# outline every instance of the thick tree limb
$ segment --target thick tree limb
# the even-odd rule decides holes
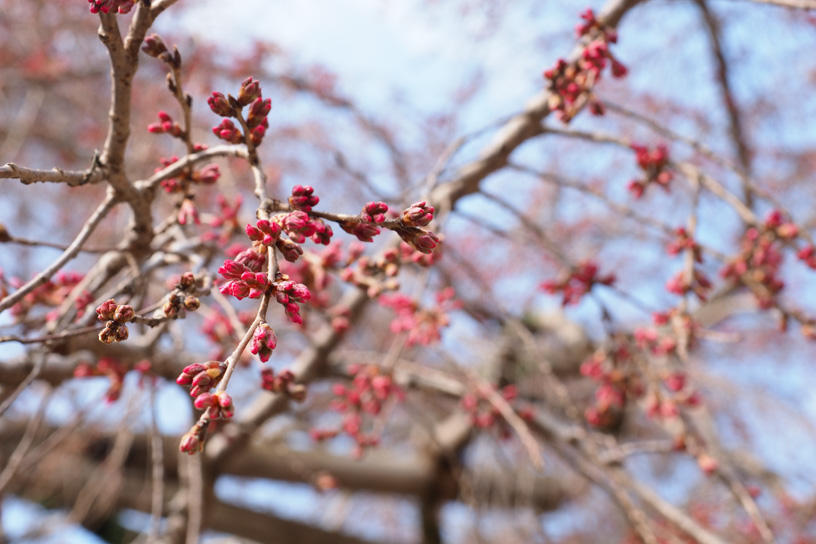
[[[66,171],[62,169],[56,168],[49,170],[43,170],[21,167],[14,163],[8,163],[0,168],[0,178],[5,179],[17,179],[25,185],[41,182],[64,183],[72,187],[79,186],[91,183],[97,183],[104,179],[104,173],[99,169],[91,169],[83,171]]]

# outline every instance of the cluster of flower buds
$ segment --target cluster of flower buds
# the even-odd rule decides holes
[[[310,212],[319,202],[319,197],[313,194],[315,190],[310,186],[295,185],[292,190],[292,195],[288,197],[288,201],[291,207],[306,212]]]
[[[385,215],[388,211],[388,207],[384,202],[371,202],[365,204],[362,211],[356,218],[349,220],[340,222],[341,228],[346,232],[355,236],[362,242],[373,242],[373,237],[378,235],[382,232],[378,225],[382,224],[386,219]]]
[[[217,391],[213,393],[207,392],[199,394],[194,401],[195,408],[206,412],[205,417],[210,420],[229,419],[233,417],[234,413],[234,408],[231,396],[225,392],[221,391]]]
[[[180,452],[192,455],[196,454],[202,451],[211,422],[209,419],[199,419],[193,426],[182,438],[180,444]]]
[[[360,216],[361,221],[365,223],[373,223],[378,224],[383,223],[386,219],[386,214],[389,208],[384,202],[376,202],[372,201],[365,204],[361,213]]]
[[[298,244],[288,239],[281,238],[276,244],[277,249],[280,251],[286,261],[291,262],[296,262],[303,253],[302,247]]]
[[[128,305],[117,305],[114,299],[109,299],[98,306],[96,310],[99,321],[106,322],[104,329],[99,333],[98,337],[100,341],[106,344],[123,341],[127,339],[129,334],[126,323],[132,320],[136,315],[132,306]]]
[[[432,221],[434,213],[434,208],[428,205],[424,200],[413,204],[404,210],[398,221],[399,227],[396,231],[404,242],[417,251],[424,254],[431,254],[441,242],[435,233],[419,228],[427,225]]]
[[[212,215],[208,220],[208,225],[214,229],[203,233],[202,238],[206,241],[210,241],[217,240],[219,246],[223,247],[227,245],[232,237],[240,231],[240,224],[238,218],[239,211],[243,201],[243,197],[239,194],[235,195],[233,203],[229,202],[223,194],[217,194],[217,203],[220,209],[220,213]]]
[[[666,355],[675,353],[677,346],[677,341],[672,335],[661,335],[656,328],[651,327],[647,328],[636,328],[632,334],[638,348],[644,351],[648,351],[655,355]]]
[[[434,214],[434,207],[430,206],[424,200],[413,204],[404,210],[400,218],[403,225],[411,227],[423,227],[428,225],[433,220]]]
[[[258,355],[260,360],[264,363],[268,361],[277,345],[277,337],[274,330],[265,322],[261,322],[258,327],[254,331],[250,346],[250,350],[252,354]]]
[[[246,297],[251,298],[259,298],[265,293],[269,286],[269,282],[266,273],[253,271],[248,267],[240,262],[228,259],[218,271],[228,281],[219,287],[219,291],[223,294],[231,295],[240,300]]]
[[[256,146],[261,143],[269,126],[267,117],[271,109],[271,99],[263,99],[260,83],[252,77],[248,77],[241,84],[237,98],[214,91],[208,101],[209,107],[215,114],[225,118],[219,125],[213,128],[214,134],[219,138],[233,144],[244,143]],[[239,128],[229,118],[236,118],[241,119],[241,110],[248,106],[246,118],[243,122],[246,126],[247,133],[243,134]]]
[[[332,280],[332,275],[328,272],[342,270],[343,253],[340,244],[337,244],[330,244],[321,250],[309,254],[307,259],[303,259],[293,264],[282,264],[281,270],[294,282],[305,284],[311,293],[310,304],[315,307],[324,308],[328,307],[332,297],[327,290]]]
[[[184,168],[178,178],[169,178],[162,180],[161,187],[168,193],[180,193],[186,191],[185,187],[189,184],[204,185],[214,185],[220,178],[221,174],[218,165],[214,164],[209,164],[198,170]],[[162,166],[161,168],[156,168],[153,172],[158,172],[167,167],[173,164],[180,159],[176,156],[172,156],[168,158],[163,157],[159,159]],[[196,148],[205,149],[205,146],[197,145]]]
[[[219,361],[207,361],[209,362],[191,364],[184,368],[182,372],[176,380],[176,383],[183,386],[191,385],[190,395],[195,398],[203,393],[207,392],[218,384],[222,378],[227,367],[226,363]]]
[[[356,457],[361,456],[365,448],[375,446],[379,443],[379,437],[373,434],[364,432],[365,419],[380,414],[386,402],[392,399],[402,403],[404,399],[404,393],[400,387],[395,384],[391,376],[382,374],[378,366],[350,365],[349,372],[353,377],[350,385],[336,384],[331,388],[335,398],[331,403],[332,409],[343,414],[342,428],[338,430],[319,430],[315,429],[310,433],[313,439],[322,440],[336,436],[342,431],[355,440],[356,446],[354,453]]]
[[[510,428],[506,424],[498,425],[505,420],[496,406],[490,402],[487,395],[480,388],[474,392],[470,392],[461,398],[461,405],[470,417],[473,425],[478,428],[483,429],[496,428],[503,439],[510,438]],[[518,396],[518,390],[516,385],[510,384],[497,391],[506,402],[510,403],[516,400]],[[526,406],[518,411],[518,416],[529,420],[532,416],[532,410],[530,406]]]
[[[810,268],[816,270],[816,248],[812,245],[807,245],[798,251],[797,254],[798,259],[802,261]]]
[[[680,372],[669,372],[661,379],[664,389],[655,388],[646,395],[645,402],[645,412],[651,418],[670,419],[678,416],[682,406],[693,408],[700,405],[701,399],[699,394],[688,386],[686,375]]]
[[[713,285],[706,275],[698,267],[692,267],[690,276],[683,270],[679,271],[667,281],[665,287],[668,292],[680,296],[684,296],[692,291],[701,301],[706,301],[709,293]]]
[[[769,213],[763,225],[765,230],[774,234],[779,240],[791,240],[797,237],[799,233],[799,229],[797,225],[784,217],[781,211],[775,209]]]
[[[594,285],[612,285],[616,279],[615,274],[599,275],[599,267],[594,261],[587,261],[580,264],[564,275],[558,280],[549,280],[541,283],[540,286],[544,291],[550,294],[554,294],[561,293],[563,298],[562,305],[577,304],[586,293],[590,292]]]
[[[620,423],[625,405],[629,397],[640,398],[644,392],[642,382],[632,362],[632,356],[627,346],[626,338],[616,338],[617,348],[609,352],[600,349],[581,365],[580,373],[600,383],[594,394],[594,404],[586,409],[584,413],[585,418],[590,425],[603,429],[610,429],[615,427]]]
[[[307,237],[311,237],[314,242],[318,244],[329,245],[333,233],[331,228],[324,224],[322,220],[311,218],[308,213],[300,210],[296,210],[282,216],[280,220],[283,229],[291,240],[296,243],[303,243]]]
[[[635,152],[638,165],[644,173],[644,178],[632,180],[627,187],[635,198],[641,198],[648,186],[653,185],[659,186],[668,192],[670,183],[673,178],[672,172],[668,170],[669,155],[667,147],[662,143],[652,149],[636,144],[631,144],[630,148]]]
[[[779,277],[783,256],[781,252],[781,244],[792,240],[798,236],[798,228],[794,223],[785,220],[779,211],[775,210],[769,214],[762,226],[748,228],[742,238],[740,254],[729,262],[719,273],[723,278],[730,279],[747,286],[753,291],[761,308],[769,308],[775,305],[775,297],[784,288],[784,283]]]
[[[593,115],[603,115],[605,111],[603,104],[595,99],[592,90],[595,84],[601,79],[601,75],[607,64],[611,64],[612,77],[619,78],[627,74],[627,68],[616,59],[609,49],[609,44],[617,42],[617,34],[614,29],[599,22],[590,8],[580,15],[584,22],[575,27],[577,36],[584,39],[584,48],[580,57],[574,62],[570,63],[560,58],[552,69],[545,70],[543,74],[548,83],[550,109],[554,111],[562,122],[568,123],[587,102]]]
[[[441,338],[441,329],[448,326],[450,320],[448,312],[461,308],[461,301],[454,300],[454,291],[452,287],[447,287],[436,294],[436,306],[428,310],[421,309],[417,301],[402,293],[384,294],[379,297],[380,304],[393,309],[396,315],[390,326],[391,331],[395,333],[408,332],[406,343],[409,347],[414,344],[429,345],[438,342]]]
[[[192,199],[185,197],[182,200],[179,206],[177,217],[178,224],[183,226],[191,222],[196,225],[200,225],[200,217]]]
[[[344,265],[340,269],[340,278],[344,281],[366,290],[369,297],[375,298],[385,291],[395,290],[399,288],[399,283],[395,278],[399,272],[401,262],[399,254],[395,249],[387,249],[380,258],[374,259],[362,255],[365,249],[363,245],[356,242],[349,246],[348,257]],[[388,279],[382,280],[383,275]],[[415,252],[409,248],[412,253]]]
[[[253,247],[260,253],[266,253],[268,247],[271,247],[276,244],[282,231],[281,226],[277,223],[264,220],[257,220],[255,226],[247,225],[245,231],[247,235],[253,243]]]
[[[699,337],[700,326],[689,313],[673,308],[666,312],[654,312],[651,317],[655,327],[664,327],[672,324],[671,331],[677,334],[682,334],[683,340],[689,348],[693,347]],[[648,349],[657,354],[665,354],[673,351],[672,343],[676,345],[676,341],[671,341],[653,332],[643,333],[643,345],[638,337],[638,332],[636,329],[634,337],[639,349]]]
[[[405,243],[417,251],[424,254],[429,254],[433,252],[441,242],[435,233],[418,228],[409,228],[407,229],[399,229],[397,232]]]
[[[195,295],[196,287],[196,278],[192,272],[187,272],[182,274],[178,282],[174,285],[173,290],[170,294],[167,301],[162,308],[162,314],[166,317],[171,318],[181,314],[182,310],[195,311],[200,307],[200,299]]]
[[[213,127],[213,133],[220,139],[233,144],[241,144],[244,140],[243,136],[240,130],[236,127],[234,123],[228,119],[223,119],[219,125]]]
[[[173,52],[168,51],[167,47],[158,34],[152,34],[146,37],[142,46],[142,51],[154,58],[158,59],[173,68],[181,68],[181,54],[176,46],[173,48]],[[166,81],[171,87],[171,91],[175,92],[175,85],[170,78]],[[116,2],[121,0],[112,0]]]
[[[284,308],[287,318],[293,323],[302,325],[303,321],[300,311],[299,303],[307,302],[311,298],[311,294],[309,290],[305,285],[287,280],[285,275],[281,275],[282,281],[278,281],[273,284],[273,292],[276,299]]]
[[[84,277],[81,273],[60,271],[50,280],[32,290],[19,302],[14,305],[11,310],[13,315],[18,319],[24,316],[35,306],[42,305],[49,307],[58,308]],[[93,302],[93,295],[87,291],[83,291],[76,301],[77,317],[84,315],[86,306]],[[18,289],[26,283],[19,278],[13,277],[8,279],[8,285]],[[46,321],[52,321],[58,318],[58,310],[54,309],[46,315]],[[7,290],[4,280],[0,286],[0,294]]]
[[[307,390],[306,385],[295,383],[295,376],[290,370],[286,369],[282,371],[276,376],[273,369],[269,368],[264,368],[261,373],[262,383],[262,388],[274,393],[282,394],[298,402],[305,400]]]
[[[690,251],[695,262],[702,263],[702,248],[687,231],[684,227],[679,227],[675,229],[676,237],[667,244],[666,250],[669,255],[675,256],[684,251]]]
[[[120,397],[127,368],[117,360],[109,357],[105,357],[98,360],[95,365],[84,362],[78,364],[74,371],[73,376],[76,378],[83,378],[99,376],[104,376],[108,378],[110,382],[109,387],[105,394],[105,399],[107,403],[115,402]]]
[[[297,211],[282,217],[281,222],[288,218],[288,223],[283,226],[276,221],[258,220],[255,227],[247,224],[246,233],[253,243],[253,248],[257,254],[266,254],[269,247],[275,246],[281,253],[287,262],[296,262],[303,253],[302,247],[293,240],[281,238],[281,234],[284,229],[292,229],[287,231],[287,235],[303,241],[306,233],[317,243],[328,243],[332,234],[331,229],[320,221],[311,220],[306,213]],[[291,214],[305,214],[303,216]]]
[[[106,13],[113,11],[114,13],[125,14],[129,13],[135,5],[136,0],[88,0],[91,5],[90,8],[90,12],[94,14],[101,12]]]
[[[425,253],[418,251],[406,243],[401,243],[399,248],[400,258],[399,256],[400,262],[405,263],[411,262],[420,266],[427,267],[433,266],[441,257],[443,253],[442,249],[441,238],[439,241],[436,247],[432,253]]]
[[[201,327],[201,331],[214,346],[217,346],[217,350],[213,352],[212,359],[222,359],[226,356],[224,352],[227,346],[231,346],[236,341],[235,336],[236,332],[232,321],[215,307],[213,311],[207,314]],[[249,325],[255,317],[245,312],[239,314],[239,321],[244,325]]]
[[[148,125],[147,129],[149,133],[160,134],[165,133],[177,138],[184,138],[185,136],[184,132],[181,126],[176,122],[172,118],[168,113],[162,110],[158,112],[159,122]]]

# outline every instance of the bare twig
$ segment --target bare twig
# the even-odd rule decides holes
[[[109,192],[105,199],[88,219],[82,229],[74,240],[56,261],[13,293],[0,301],[0,312],[4,311],[20,301],[31,291],[47,282],[51,277],[55,273],[70,260],[76,256],[80,248],[117,202],[116,198]]]
[[[750,176],[751,168],[751,159],[748,145],[746,139],[740,113],[732,89],[731,79],[721,40],[721,32],[720,23],[709,8],[706,0],[694,0],[700,10],[710,38],[712,52],[717,68],[717,77],[722,97],[722,102],[728,115],[730,135],[735,148],[739,164],[743,172]],[[749,183],[743,181],[743,200],[748,208],[753,208],[754,199]]]

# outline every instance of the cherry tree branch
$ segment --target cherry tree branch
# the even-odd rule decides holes
[[[0,301],[0,313],[22,300],[25,296],[36,288],[45,283],[61,268],[78,254],[81,247],[108,213],[119,202],[110,191],[105,199],[88,219],[79,234],[58,259],[28,282]]]
[[[55,168],[48,170],[35,169],[22,167],[14,163],[8,163],[0,167],[0,179],[17,179],[25,185],[41,182],[64,183],[71,187],[81,186],[87,184],[97,183],[106,178],[103,170],[93,167],[83,171],[67,171],[60,168]]]
[[[712,52],[716,66],[717,76],[723,104],[728,115],[730,135],[735,148],[740,167],[748,176],[751,171],[751,160],[749,148],[746,139],[739,109],[734,96],[732,88],[731,77],[722,44],[720,23],[714,14],[709,8],[706,0],[694,0],[701,11],[704,23],[708,31]],[[743,181],[743,200],[748,208],[753,208],[753,198],[750,185]]]

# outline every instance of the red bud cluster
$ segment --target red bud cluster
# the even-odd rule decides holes
[[[148,125],[147,130],[152,133],[157,134],[165,133],[177,138],[181,139],[185,138],[185,134],[181,126],[176,122],[172,118],[166,111],[159,111],[158,116],[160,122]]]
[[[609,44],[617,42],[617,32],[612,28],[602,24],[596,19],[591,9],[588,9],[580,15],[584,22],[575,27],[578,37],[584,38],[584,48],[579,59],[575,62],[569,63],[563,59],[559,59],[554,67],[545,71],[544,74],[550,94],[548,104],[562,122],[568,123],[578,112],[584,104],[589,103],[591,112],[596,115],[603,115],[605,111],[603,104],[596,100],[592,92],[593,87],[601,78],[602,72],[609,63],[613,77],[620,78],[627,74],[627,68],[616,59],[609,49]]]
[[[350,385],[336,384],[331,388],[335,398],[331,404],[332,409],[343,414],[343,421],[341,430],[313,430],[311,434],[314,440],[322,440],[336,436],[343,431],[356,441],[355,456],[361,456],[365,448],[378,445],[379,437],[372,433],[366,433],[364,429],[369,418],[380,414],[386,402],[392,399],[400,402],[404,400],[404,393],[401,388],[394,383],[391,376],[382,374],[377,366],[350,365],[349,370],[353,377]]]
[[[313,194],[314,190],[311,186],[307,186],[295,185],[292,190],[292,195],[288,197],[288,202],[293,208],[307,212],[313,211],[311,209],[319,203],[319,197]]]
[[[599,267],[594,261],[587,261],[580,264],[564,275],[558,280],[549,280],[541,283],[540,287],[549,294],[554,294],[561,293],[563,298],[562,305],[577,304],[586,293],[590,292],[594,285],[612,285],[616,279],[615,274],[599,275]]]
[[[281,281],[273,284],[273,290],[276,300],[284,307],[287,318],[292,322],[296,324],[302,324],[303,320],[300,314],[300,308],[298,304],[308,301],[311,297],[311,293],[305,285],[289,281]]]
[[[266,322],[261,322],[254,332],[250,346],[251,353],[258,355],[261,362],[267,362],[271,356],[273,351],[277,346],[277,337],[274,330]]]
[[[668,192],[669,188],[669,184],[673,178],[672,172],[668,170],[669,155],[667,147],[663,144],[661,144],[652,149],[636,144],[631,144],[630,148],[635,152],[638,165],[643,171],[644,175],[643,179],[635,179],[629,183],[628,188],[635,198],[640,198],[643,194],[648,186],[653,185],[658,185]]]
[[[98,317],[100,321],[106,322],[104,329],[99,333],[98,337],[100,341],[106,344],[123,341],[128,338],[129,332],[125,324],[133,319],[136,315],[132,306],[126,305],[117,305],[114,299],[109,299],[101,304],[96,310]]]
[[[461,400],[462,407],[469,415],[474,426],[481,429],[487,429],[494,428],[499,431],[502,438],[510,438],[510,428],[504,422],[500,412],[496,406],[489,401],[489,397],[480,388],[476,391],[465,395]],[[518,390],[516,385],[510,384],[497,391],[506,402],[511,403],[518,397]],[[532,414],[530,407],[525,407],[517,412],[523,418],[528,419]]]
[[[437,293],[436,306],[428,310],[421,309],[417,301],[402,293],[384,294],[379,297],[380,304],[393,309],[396,315],[390,326],[391,331],[395,333],[408,332],[406,343],[409,346],[416,344],[427,345],[438,342],[441,338],[440,330],[448,325],[450,321],[448,312],[461,308],[461,302],[454,300],[454,288],[448,287]]]
[[[83,278],[81,273],[60,271],[50,280],[39,286],[26,295],[23,299],[12,307],[12,314],[18,319],[28,314],[31,309],[38,305],[57,308],[64,302],[66,298]],[[93,302],[93,295],[85,290],[76,300],[77,317],[82,317],[85,311],[86,306]],[[18,288],[25,283],[18,278],[13,277],[8,280],[11,286]],[[57,318],[57,313],[55,309],[46,315],[46,320],[51,321]],[[0,295],[4,289],[4,286],[0,286]]]
[[[285,395],[290,398],[298,402],[305,400],[307,390],[305,385],[295,383],[295,375],[288,369],[282,371],[276,376],[272,368],[264,368],[261,373],[262,377],[262,388],[271,392]]]
[[[214,393],[206,392],[198,395],[194,402],[195,409],[205,410],[207,418],[212,420],[223,419],[229,419],[233,417],[234,413],[234,408],[231,396],[225,392],[218,391]]]
[[[162,180],[161,187],[168,193],[179,193],[185,191],[185,185],[189,183],[201,185],[214,185],[220,178],[220,170],[217,164],[205,165],[201,170],[186,169],[182,170],[179,178],[169,178]],[[158,172],[171,165],[180,159],[176,156],[172,156],[168,158],[162,157],[159,160],[163,168],[156,168],[153,172]]]
[[[90,8],[90,12],[94,14],[101,12],[103,13],[116,12],[120,14],[126,14],[130,12],[136,3],[136,0],[88,0],[91,5]]]
[[[99,359],[95,365],[83,362],[78,364],[74,371],[73,376],[76,378],[83,378],[99,376],[106,376],[110,381],[110,385],[105,394],[105,398],[106,402],[111,403],[119,399],[123,385],[124,377],[127,372],[127,368],[121,363],[115,359],[108,357],[104,357]]]
[[[773,210],[762,226],[748,228],[742,238],[740,254],[727,263],[720,273],[722,277],[733,280],[749,287],[757,298],[760,307],[769,308],[775,305],[776,295],[784,288],[784,282],[779,278],[780,269],[783,259],[781,248],[783,243],[793,239],[798,235],[798,228],[794,223],[784,220],[781,213]]]
[[[208,391],[217,385],[222,378],[227,366],[225,363],[218,361],[209,361],[205,363],[197,363],[189,365],[185,368],[176,380],[176,383],[183,386],[190,385],[191,389],[190,393],[192,397],[197,397],[201,394]]]

